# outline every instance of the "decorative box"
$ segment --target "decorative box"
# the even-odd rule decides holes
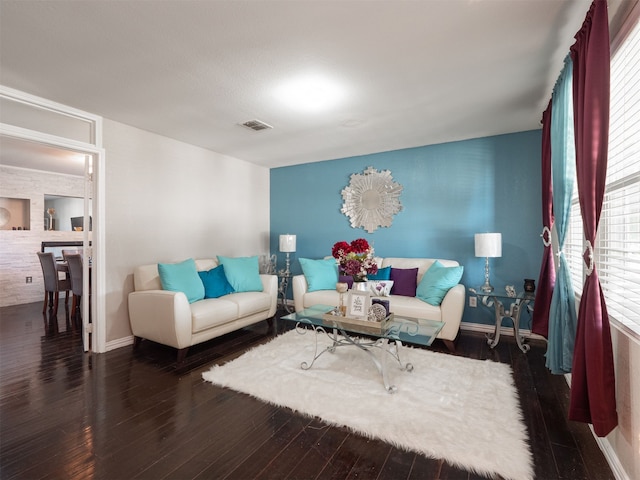
[[[381,335],[385,333],[389,324],[393,321],[394,314],[391,313],[381,321],[372,321],[362,318],[358,318],[327,314],[323,314],[323,325],[333,328],[337,328],[358,333],[366,333],[370,334]]]

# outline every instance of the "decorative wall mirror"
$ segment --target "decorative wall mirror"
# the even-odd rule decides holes
[[[75,197],[44,194],[44,230],[73,231],[83,231],[84,203],[85,199],[80,197]],[[92,231],[92,220],[89,216],[89,230]],[[91,203],[89,203],[89,209],[91,212]]]
[[[368,167],[363,173],[352,174],[349,185],[343,189],[341,193],[344,201],[341,211],[349,218],[352,228],[364,228],[368,233],[372,233],[379,227],[391,227],[393,216],[403,209],[399,199],[403,187],[394,181],[389,170],[379,171],[372,167]]]

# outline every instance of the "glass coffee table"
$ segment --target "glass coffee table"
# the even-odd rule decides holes
[[[339,347],[347,346],[359,348],[369,355],[382,377],[384,386],[389,393],[397,392],[397,387],[389,383],[386,366],[387,355],[392,357],[400,366],[400,370],[410,372],[414,369],[412,363],[403,363],[400,358],[400,351],[404,342],[425,346],[430,346],[444,325],[443,322],[393,315],[389,316],[383,323],[363,320],[353,322],[352,319],[330,314],[337,308],[327,305],[315,305],[298,312],[281,317],[281,319],[296,323],[296,332],[303,334],[309,331],[309,326],[315,333],[315,351],[310,362],[301,362],[301,368],[305,370],[310,369],[318,358],[327,352],[332,353]],[[332,344],[319,351],[318,335],[325,335],[330,338]],[[374,351],[380,351],[380,359],[375,355]]]

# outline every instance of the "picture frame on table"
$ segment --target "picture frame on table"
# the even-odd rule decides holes
[[[363,319],[367,319],[369,308],[371,304],[371,299],[369,291],[349,291],[346,308],[346,316]]]

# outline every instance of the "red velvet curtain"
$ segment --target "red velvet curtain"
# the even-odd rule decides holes
[[[532,321],[532,332],[548,338],[549,314],[551,301],[556,277],[553,253],[551,245],[551,230],[554,222],[553,209],[553,197],[551,159],[551,144],[550,133],[552,106],[551,99],[542,117],[542,159],[541,163],[542,171],[542,220],[543,226],[542,237],[544,248],[542,262],[538,280],[534,311]]]
[[[571,393],[569,413],[569,419],[593,424],[595,433],[599,436],[604,436],[617,426],[614,367],[608,314],[596,267],[592,257],[603,200],[608,156],[609,111],[610,91],[610,55],[607,5],[606,0],[594,0],[581,29],[576,35],[576,42],[571,48],[571,55],[574,67],[573,74],[573,88],[577,183],[585,237],[590,244],[583,256],[588,268],[593,267],[584,284],[578,316],[578,323],[572,369]]]

